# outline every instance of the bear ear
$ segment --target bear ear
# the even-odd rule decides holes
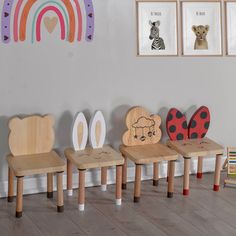
[[[53,126],[55,122],[54,116],[52,115],[47,115],[42,118],[46,119],[51,125],[52,126]]]
[[[21,119],[18,117],[13,117],[15,118],[10,119],[8,125],[11,131],[12,130],[21,122]]]
[[[197,26],[193,25],[192,28],[193,32],[196,32],[197,30]]]
[[[208,33],[209,29],[209,25],[205,25],[205,29]]]
[[[155,26],[158,26],[156,27],[160,26],[160,21],[159,20],[155,22]]]
[[[151,20],[149,20],[149,25],[152,26],[153,26],[153,24]]]

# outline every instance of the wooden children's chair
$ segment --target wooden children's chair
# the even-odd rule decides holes
[[[214,185],[213,190],[218,192],[219,188],[220,177],[221,163],[221,158],[225,149],[220,145],[216,143],[208,138],[204,138],[208,130],[210,123],[210,113],[207,107],[202,106],[195,112],[190,120],[189,125],[187,125],[187,121],[185,115],[175,108],[170,109],[167,115],[166,122],[166,128],[170,139],[166,144],[183,156],[184,160],[184,170],[183,191],[183,195],[189,195],[189,183],[190,161],[192,157],[198,157],[197,178],[202,178],[202,174],[203,158],[209,156],[216,155],[215,170]]]
[[[236,147],[228,147],[227,150],[227,158],[224,163],[223,168],[224,170],[226,167],[227,171],[227,177],[224,181],[224,185],[225,187],[227,183],[228,184],[236,185]]]
[[[11,153],[7,157],[9,167],[8,182],[8,202],[12,202],[14,194],[14,176],[17,176],[16,215],[17,219],[22,216],[23,200],[23,177],[27,175],[43,174],[47,174],[47,197],[52,199],[53,193],[53,173],[57,173],[57,211],[62,213],[64,208],[63,199],[63,188],[62,183],[63,173],[66,167],[62,159],[58,156],[56,152],[52,150],[54,143],[54,132],[53,127],[54,123],[54,119],[51,115],[43,116],[38,116],[31,116],[21,119],[17,117],[11,119],[9,123],[10,132],[9,137],[9,145]]]
[[[135,163],[135,175],[134,198],[134,202],[139,202],[140,198],[141,190],[141,166],[145,164],[153,163],[153,185],[156,186],[158,185],[158,181],[159,175],[158,173],[159,163],[163,161],[168,161],[170,166],[169,173],[169,178],[167,195],[169,198],[173,197],[174,182],[175,162],[178,156],[176,152],[170,149],[166,146],[162,144],[158,143],[161,137],[161,131],[159,127],[161,123],[161,118],[157,115],[151,115],[145,108],[141,107],[132,107],[128,112],[126,116],[126,125],[128,130],[124,133],[122,140],[124,144],[120,146],[120,150],[125,160],[125,163],[123,167],[122,184],[122,188],[126,190],[127,168],[127,158],[128,158]]]
[[[121,206],[121,200],[122,196],[121,190],[122,168],[124,161],[121,155],[108,145],[103,146],[105,141],[106,129],[105,121],[101,111],[97,111],[91,120],[88,132],[88,126],[85,118],[83,113],[81,112],[77,114],[74,123],[72,132],[72,136],[73,148],[67,148],[65,151],[65,155],[67,159],[67,185],[68,195],[72,197],[72,169],[74,165],[79,171],[79,185],[78,208],[80,211],[84,211],[85,199],[85,175],[86,169],[97,168],[101,168],[101,177],[102,191],[106,191],[107,177],[107,167],[112,166],[116,166],[116,204]],[[90,141],[90,146],[86,147],[88,136],[89,134]]]

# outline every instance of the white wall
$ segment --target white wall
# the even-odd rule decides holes
[[[208,136],[225,145],[236,145],[235,135],[236,127],[235,117],[236,113],[235,103],[236,91],[236,84],[235,71],[236,59],[227,57],[158,57],[147,58],[136,57],[136,31],[135,2],[131,0],[94,0],[95,14],[95,37],[92,43],[85,42],[72,44],[59,41],[53,37],[40,43],[31,44],[30,42],[20,43],[12,43],[8,45],[0,44],[0,70],[1,74],[0,99],[0,182],[7,180],[7,168],[5,156],[8,151],[7,138],[8,134],[7,121],[10,117],[17,114],[50,113],[54,114],[57,120],[56,127],[56,147],[63,148],[71,144],[70,139],[70,129],[72,118],[77,111],[84,110],[88,118],[95,109],[102,109],[108,124],[108,134],[107,141],[117,146],[120,142],[121,136],[124,129],[124,115],[129,107],[135,105],[143,105],[155,113],[159,112],[163,119],[164,124],[167,111],[173,105],[190,114],[197,107],[204,104],[210,108],[212,116],[211,124]]]

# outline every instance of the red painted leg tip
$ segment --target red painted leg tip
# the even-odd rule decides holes
[[[213,190],[215,191],[219,191],[219,187],[221,186],[218,185],[214,185]]]
[[[185,196],[189,195],[189,189],[183,189],[183,195],[185,195]]]
[[[201,173],[197,173],[197,178],[200,179],[202,178],[203,174]]]

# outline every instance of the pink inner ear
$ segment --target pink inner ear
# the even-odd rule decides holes
[[[199,138],[203,138],[206,134],[208,130],[210,123],[210,114],[209,109],[205,106],[201,106],[193,115],[189,123],[188,130],[189,128],[188,135],[190,139]]]
[[[166,122],[166,127],[168,135],[171,141],[172,140],[184,140],[188,138],[188,133],[186,117],[180,111],[175,108],[171,108],[173,109],[170,109],[167,115]]]

